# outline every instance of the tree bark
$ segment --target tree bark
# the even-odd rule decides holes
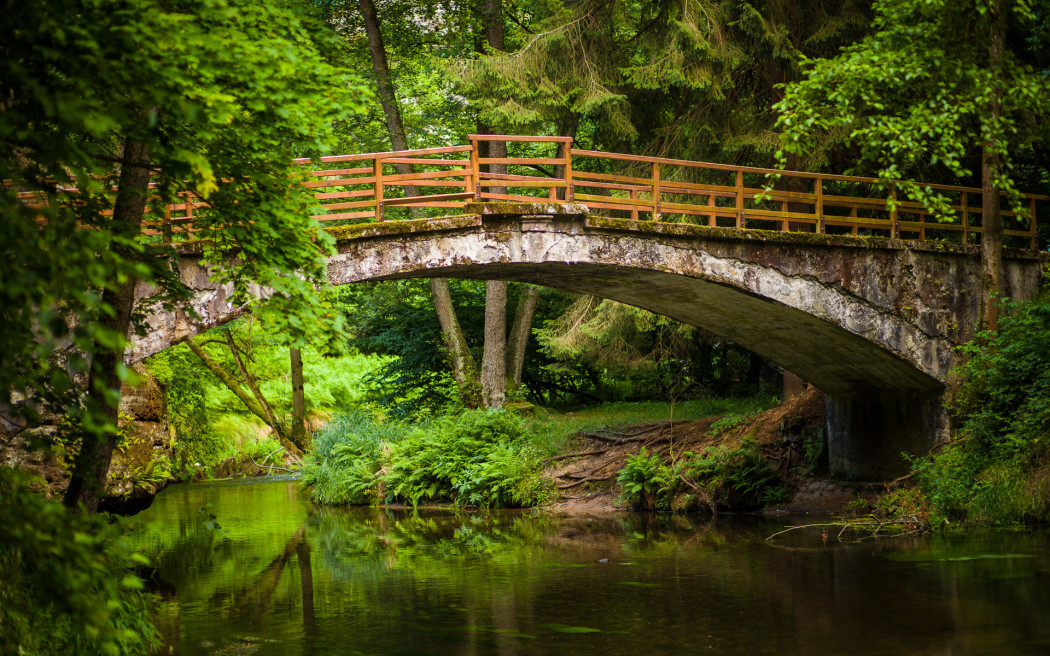
[[[506,299],[507,282],[503,281],[486,281],[486,304],[484,338],[484,352],[481,375],[482,401],[485,408],[501,408],[505,400],[506,394]]]
[[[384,41],[376,8],[373,0],[357,0],[363,18],[368,41],[369,50],[376,79],[377,93],[383,110],[392,149],[396,151],[409,149],[408,142],[394,84],[390,73]],[[406,164],[396,164],[395,167],[399,174],[404,175],[413,173],[413,166]],[[406,196],[419,196],[417,187],[405,185],[403,189]]]
[[[251,412],[269,426],[277,436],[279,443],[293,455],[297,456],[301,455],[301,451],[285,437],[279,426],[275,424],[272,413],[267,413],[257,399],[243,388],[238,381],[209,356],[205,350],[191,338],[184,341],[190,349],[202,362],[245,406]]]
[[[103,316],[102,325],[122,337],[119,347],[98,349],[93,355],[88,385],[88,397],[100,408],[105,419],[116,428],[119,414],[120,393],[122,382],[118,370],[123,361],[125,340],[131,326],[135,302],[134,291],[137,280],[129,279],[115,289],[104,289],[101,298],[102,306],[112,308],[113,312]],[[125,139],[116,199],[113,212],[115,231],[132,238],[139,234],[145,208],[150,179],[150,153],[147,145],[129,137]],[[103,437],[85,436],[75,463],[74,470],[63,501],[67,507],[80,508],[89,513],[95,512],[104,489],[118,433],[114,430]],[[115,393],[116,398],[106,399],[107,393]]]
[[[431,279],[431,289],[436,312],[441,326],[443,339],[454,377],[468,406],[476,405],[472,400],[474,396],[474,388],[478,380],[477,365],[469,349],[461,326],[456,317],[454,307],[451,300],[447,279]]]
[[[507,384],[510,389],[517,390],[521,384],[521,376],[528,342],[538,300],[538,288],[529,284],[522,292],[507,341],[506,350],[506,362]]]
[[[1002,90],[1005,43],[1005,13],[1002,0],[998,0],[992,7],[990,50],[990,67],[992,71],[993,87],[989,104],[989,120],[993,130],[986,128],[982,148],[982,221],[981,246],[981,299],[980,324],[983,329],[994,332],[998,330],[999,308],[999,298],[1002,291],[1003,265],[1002,259],[1003,227],[1000,209],[1000,191],[995,180],[1000,174],[1001,158],[992,135],[997,128],[1002,115]]]
[[[302,358],[300,348],[290,347],[290,370],[292,390],[292,398],[291,441],[301,449],[305,451],[307,447],[306,440],[305,413],[305,396]]]

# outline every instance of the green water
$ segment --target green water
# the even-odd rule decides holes
[[[174,486],[160,493],[153,507],[139,516],[141,545],[175,592],[168,592],[158,620],[173,654],[509,654],[633,655],[646,654],[1050,654],[1050,534],[996,532],[977,535],[874,540],[850,544],[824,543],[819,528],[791,533],[771,544],[764,540],[787,522],[724,520],[711,524],[695,518],[670,516],[585,519],[516,512],[462,513],[313,508],[292,479],[269,479]]]

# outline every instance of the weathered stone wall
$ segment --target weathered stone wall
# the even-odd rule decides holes
[[[168,419],[166,399],[163,389],[142,365],[134,365],[133,370],[144,379],[139,387],[123,386],[119,411],[126,434],[121,447],[115,450],[100,510],[134,512],[149,505],[156,493],[171,481],[160,478],[164,470],[164,461],[173,457],[174,437]],[[37,487],[51,497],[61,498],[68,484],[73,456],[59,446],[49,449],[28,450],[25,435],[18,436],[0,441],[0,464],[30,470],[39,475]],[[48,434],[58,430],[59,417],[45,417],[45,423],[34,431]]]
[[[941,401],[951,369],[958,363],[956,346],[972,338],[978,316],[979,250],[969,245],[703,227],[591,217],[582,206],[562,205],[548,208],[532,206],[477,206],[475,215],[443,219],[357,225],[331,229],[339,248],[328,264],[329,281],[336,285],[374,280],[416,277],[450,277],[522,281],[621,301],[695,325],[730,339],[810,381],[828,394],[830,457],[835,472],[877,479],[901,469],[900,450],[922,451],[947,434],[947,420]],[[184,276],[200,291],[193,304],[201,318],[154,309],[151,336],[135,342],[128,359],[139,360],[187,336],[237,316],[242,311],[229,303],[229,291],[212,283],[191,252],[182,261]],[[1038,293],[1047,254],[1006,251],[1005,294],[1021,301]]]

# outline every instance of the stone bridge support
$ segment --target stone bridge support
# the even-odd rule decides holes
[[[805,378],[828,394],[829,461],[835,474],[860,479],[882,479],[899,474],[904,467],[900,452],[923,453],[948,434],[943,402],[951,368],[957,363],[956,346],[972,337],[978,310],[979,255],[975,247],[956,244],[717,228],[611,219],[588,215],[582,206],[556,204],[550,206],[474,206],[477,215],[442,219],[370,224],[331,229],[339,250],[328,263],[329,282],[336,285],[383,279],[447,277],[520,281],[614,299],[683,321],[727,338]],[[198,312],[207,318],[199,325],[173,314],[154,313],[152,337],[134,344],[133,359],[141,358],[239,310],[223,304],[226,294],[214,286],[199,293]],[[1038,292],[1045,255],[1009,251],[1006,255],[1006,294],[1017,299],[1031,298]],[[198,277],[189,254],[184,275]]]

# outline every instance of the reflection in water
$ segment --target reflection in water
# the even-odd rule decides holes
[[[272,479],[179,486],[167,489],[142,517],[139,541],[178,596],[165,604],[160,623],[173,654],[603,654],[888,654],[1050,654],[1050,557],[1047,533],[996,533],[965,537],[913,538],[824,545],[818,530],[791,532],[772,544],[763,540],[782,525],[766,521],[703,522],[685,516],[642,516],[600,520],[515,512],[482,513],[412,512],[311,507],[292,479]],[[204,526],[209,513],[217,518],[222,534]]]

